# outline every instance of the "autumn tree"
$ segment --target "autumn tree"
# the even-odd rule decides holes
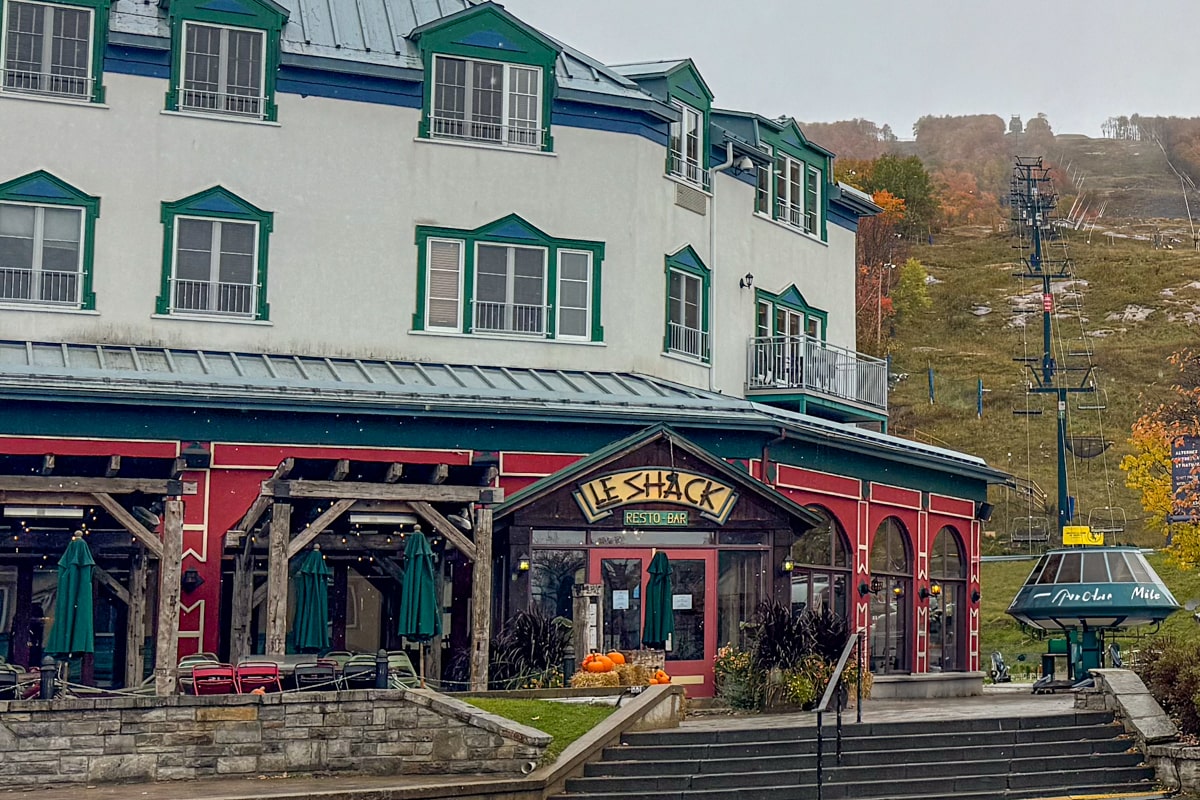
[[[904,214],[897,222],[896,231],[906,238],[913,239],[927,235],[933,229],[939,209],[939,203],[933,182],[922,161],[915,156],[902,157],[888,153],[875,161],[863,186],[863,190],[872,193],[884,191],[904,201]]]
[[[879,126],[873,121],[855,118],[831,123],[805,123],[801,125],[806,138],[837,154],[838,158],[873,160],[890,151],[897,139],[888,125]]]
[[[873,193],[873,201],[883,209],[880,214],[862,219],[859,223],[856,252],[858,267],[856,278],[856,326],[858,334],[858,350],[883,354],[885,322],[889,321],[894,312],[891,294],[899,277],[895,265],[907,257],[907,243],[898,232],[907,210],[903,199],[884,190]]]
[[[928,292],[927,273],[923,265],[918,259],[909,257],[898,270],[899,276],[892,294],[893,307],[898,324],[911,323],[932,309],[932,302]]]

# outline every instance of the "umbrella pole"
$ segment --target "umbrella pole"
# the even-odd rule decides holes
[[[418,644],[419,650],[420,682],[421,689],[426,689],[425,676],[424,645],[422,641]]]

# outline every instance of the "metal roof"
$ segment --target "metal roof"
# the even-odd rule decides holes
[[[481,410],[510,417],[549,416],[630,421],[696,423],[788,432],[788,438],[869,451],[940,469],[957,467],[980,479],[1001,483],[1008,476],[970,455],[682,385],[638,373],[542,369],[357,358],[343,358],[124,345],[74,344],[0,339],[0,397],[65,401],[143,403],[157,400],[199,407],[271,408],[315,411],[477,415]]]

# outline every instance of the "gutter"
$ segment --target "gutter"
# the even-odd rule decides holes
[[[715,254],[717,221],[717,174],[731,167],[734,163],[733,142],[726,140],[726,157],[724,162],[712,168],[712,197],[709,230],[709,262],[710,278],[708,282],[708,292],[707,305],[709,313],[709,334],[710,340],[708,366],[708,390],[716,393],[715,366],[715,339],[713,335],[714,323],[714,293],[713,286],[716,273],[716,258]]]

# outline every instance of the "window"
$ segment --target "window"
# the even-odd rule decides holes
[[[755,213],[771,216],[771,181],[772,167],[768,164],[761,164],[757,167],[755,201]]]
[[[689,246],[678,253],[667,258],[667,326],[665,348],[667,352],[705,361],[709,358],[708,303],[707,289],[709,277],[707,269]]]
[[[599,270],[603,255],[602,243],[554,239],[514,215],[472,231],[419,226],[417,233],[420,263],[418,282],[419,307],[414,317],[414,329],[450,333],[481,333],[548,339],[600,341],[603,333],[599,323]]]
[[[791,577],[791,602],[793,611],[797,613],[806,609],[820,613],[828,610],[846,620],[850,619],[850,602],[851,564],[849,543],[844,531],[835,517],[822,507],[808,507],[823,518],[824,522],[802,534],[792,546],[790,555],[795,564]]]
[[[183,110],[262,118],[264,111],[264,32],[185,22],[181,92],[178,106]]]
[[[957,533],[953,528],[944,527],[936,534],[929,556],[929,639],[928,650],[930,671],[946,671],[964,670],[966,664],[967,568]],[[1094,554],[1103,559],[1104,554]]]
[[[163,290],[158,302],[159,314],[257,320],[267,319],[266,288],[267,241],[272,225],[272,215],[249,204],[219,186],[189,198],[163,206],[165,229],[165,255],[163,273]]]
[[[803,194],[805,165],[801,162],[780,153],[776,158],[775,166],[776,186],[776,219],[794,227],[802,228],[804,219],[804,199]]]
[[[433,59],[432,111],[429,130],[432,137],[459,139],[523,148],[541,149],[544,145],[542,120],[542,70],[535,67],[437,55]]]
[[[909,540],[907,533],[898,519],[890,517],[883,521],[875,531],[870,553],[871,595],[870,669],[874,674],[907,672],[911,669],[909,633],[911,629],[912,575]]]
[[[0,5],[3,37],[0,41],[0,91],[60,97],[99,102],[103,101],[103,91],[99,84],[99,74],[102,62],[103,44],[95,45],[96,38],[105,36],[107,25],[106,2],[62,4],[8,0]]]
[[[202,0],[171,0],[169,7],[172,41],[170,85],[166,100],[166,109],[214,116],[256,120],[275,121],[277,114],[274,98],[279,61],[280,34],[289,12],[272,0],[226,0],[219,5]]]
[[[704,164],[704,113],[690,106],[676,102],[675,107],[681,112],[681,120],[671,122],[667,172],[671,175],[681,178],[706,190],[710,189],[710,175]]]
[[[750,365],[752,372],[747,386],[752,389],[773,388],[818,388],[821,382],[817,379],[836,371],[836,362],[823,343],[827,313],[809,306],[797,289],[791,286],[778,295],[756,289],[755,337],[750,344]]]
[[[91,285],[92,234],[99,209],[99,199],[86,196],[43,171],[0,185],[0,303],[25,306],[79,309],[94,307]]]
[[[806,186],[804,228],[805,232],[814,235],[819,235],[818,222],[818,210],[820,206],[820,172],[812,167],[807,167],[807,182]]]

